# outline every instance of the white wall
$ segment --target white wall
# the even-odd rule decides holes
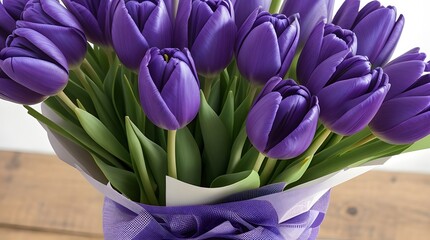
[[[21,106],[0,100],[0,150],[28,151],[33,152],[52,153],[52,149],[47,139],[46,134],[40,125],[31,117],[27,115],[25,109]],[[397,7],[398,13],[404,14],[406,18],[406,25],[403,34],[396,51],[394,57],[414,47],[421,47],[422,51],[426,52],[430,54],[430,29],[427,24],[430,20],[430,1],[424,0],[415,0],[411,1],[399,0],[380,0],[385,5],[393,5]],[[390,162],[384,166],[384,170],[397,170],[417,172],[425,172],[430,173],[430,160],[426,159],[430,157],[430,151],[425,151],[406,158],[398,158]],[[343,1],[337,0],[335,9],[337,9]],[[370,1],[363,0],[362,5]]]

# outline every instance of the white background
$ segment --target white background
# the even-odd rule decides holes
[[[52,153],[53,151],[47,139],[46,134],[41,126],[31,117],[27,115],[25,109],[21,106],[0,100],[0,150],[23,151],[45,153]],[[399,14],[403,14],[406,19],[406,24],[401,39],[394,55],[395,57],[408,50],[415,47],[421,47],[421,50],[430,54],[430,27],[427,26],[430,19],[430,1],[424,0],[412,0],[408,1],[402,0],[380,0],[385,6],[390,5],[396,6]],[[383,170],[395,170],[430,173],[430,151],[423,151],[406,158],[399,158],[389,162],[384,166]],[[336,1],[335,9],[336,11],[343,1]],[[361,6],[370,1],[366,0],[361,2]]]

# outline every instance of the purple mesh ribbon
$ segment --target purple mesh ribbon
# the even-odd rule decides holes
[[[268,201],[253,199],[256,197],[282,191],[283,185],[276,184],[268,186],[233,197],[237,201],[211,205],[202,205],[178,207],[163,207],[140,204],[142,207],[141,214],[136,214],[106,197],[103,212],[103,223],[105,239],[110,240],[130,240],[187,239],[191,240],[210,239],[264,240],[271,239],[275,240],[288,239],[316,239],[321,224],[328,206],[329,196],[329,191],[319,199],[310,210],[284,222],[278,224],[278,216],[275,210]]]

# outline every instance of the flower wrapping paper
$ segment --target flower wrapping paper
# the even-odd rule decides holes
[[[210,237],[229,237],[233,239],[262,239],[254,237],[269,237],[263,239],[315,239],[321,223],[327,209],[330,188],[356,177],[386,162],[389,158],[382,158],[357,167],[349,168],[320,178],[285,191],[283,184],[274,184],[257,189],[234,194],[234,185],[217,188],[204,188],[191,185],[166,176],[166,207],[158,207],[141,204],[131,201],[112,188],[108,181],[91,160],[90,155],[78,146],[41,125],[46,129],[50,143],[59,158],[79,171],[87,180],[94,187],[105,196],[104,219],[105,239],[140,239],[144,236],[153,239],[177,239],[174,234],[178,234],[184,231],[194,231],[196,236],[186,239],[206,239]],[[61,125],[61,119],[45,105],[42,105],[42,113]],[[238,224],[245,229],[245,233],[236,233]],[[253,215],[248,215],[251,209]],[[257,225],[262,227],[251,227]]]

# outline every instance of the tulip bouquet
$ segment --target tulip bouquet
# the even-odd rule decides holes
[[[430,75],[426,55],[417,48],[389,61],[400,37],[404,23],[403,15],[397,18],[395,7],[383,7],[378,1],[372,1],[360,9],[360,0],[346,0],[332,19],[334,0],[122,0],[3,0],[0,9],[0,98],[21,104],[46,128],[54,148],[62,159],[81,171],[93,185],[106,194],[104,220],[106,239],[315,239],[327,205],[329,188],[335,185],[320,184],[323,179],[331,181],[342,173],[345,180],[356,175],[344,169],[368,165],[373,160],[430,147],[427,137],[430,133]],[[43,101],[43,113],[39,113],[29,106]],[[315,197],[304,208],[302,196]]]

